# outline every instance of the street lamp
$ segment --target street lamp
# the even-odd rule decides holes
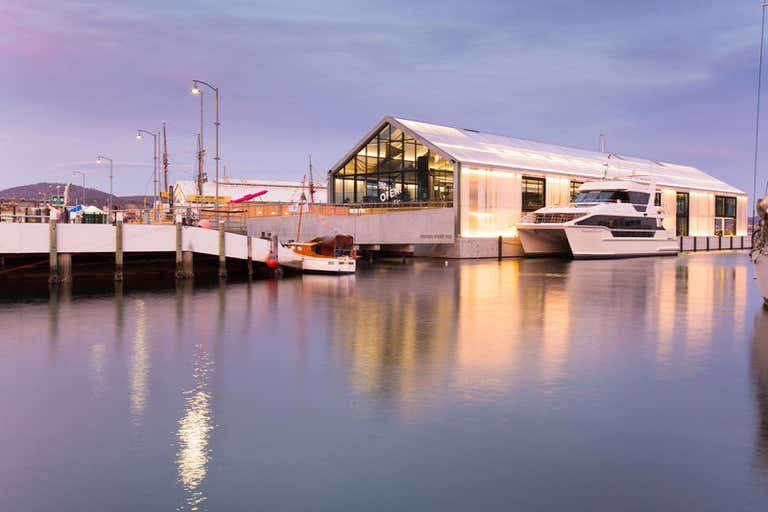
[[[138,129],[136,137],[138,141],[142,139],[142,133],[152,136],[154,141],[154,151],[153,156],[154,160],[153,175],[154,184],[153,189],[153,197],[154,201],[153,210],[156,206],[157,202],[158,176],[158,139],[159,135],[144,129]],[[155,217],[157,217],[157,213],[155,210]]]
[[[110,189],[109,202],[108,200],[109,208],[109,215],[113,214],[112,213],[113,203],[113,161],[111,158],[99,155],[97,158],[97,163],[102,164],[104,160],[109,161],[109,171]]]
[[[193,80],[193,85],[191,90],[192,94],[198,95],[202,92],[198,85],[204,85],[214,91],[215,95],[216,106],[215,131],[216,145],[214,158],[215,162],[215,216],[217,227],[219,224],[219,163],[220,158],[219,151],[219,129],[220,125],[219,114],[219,89],[206,82],[199,80]]]
[[[79,170],[75,170],[74,172],[73,170],[73,175],[81,175],[82,179],[82,204],[85,205],[86,199],[85,182],[86,176],[85,172]]]

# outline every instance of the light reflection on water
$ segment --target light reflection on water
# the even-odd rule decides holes
[[[181,282],[175,290],[126,291],[90,298],[63,288],[50,294],[46,303],[4,304],[0,320],[10,337],[0,342],[0,390],[25,389],[27,394],[0,393],[0,408],[17,413],[0,420],[0,449],[15,466],[0,466],[0,509],[103,509],[121,501],[144,509],[223,510],[250,508],[298,510],[375,510],[385,501],[391,508],[588,510],[625,508],[625,497],[642,493],[646,508],[687,510],[750,509],[768,498],[768,312],[761,311],[748,260],[743,254],[698,254],[676,258],[605,261],[514,260],[502,262],[414,262],[404,265],[383,262],[354,276],[307,276],[205,288]],[[139,446],[124,441],[139,424],[144,438]],[[45,492],[37,487],[42,475],[50,475]]]
[[[145,409],[148,391],[149,357],[147,343],[147,329],[148,317],[144,300],[136,299],[136,320],[135,333],[133,339],[131,358],[130,403],[131,415],[133,419],[134,425],[139,426]]]
[[[212,395],[209,386],[213,371],[213,364],[204,348],[198,344],[196,348],[193,374],[194,380],[194,388],[184,392],[185,408],[184,416],[179,420],[177,433],[178,447],[177,461],[179,480],[186,494],[186,502],[189,510],[195,511],[200,509],[206,499],[201,487],[206,477],[210,455],[209,441],[213,425]]]

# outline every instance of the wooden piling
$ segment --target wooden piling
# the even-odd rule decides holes
[[[247,273],[248,277],[253,277],[253,270],[252,247],[252,238],[249,234],[247,237]]]
[[[227,277],[226,260],[225,233],[223,223],[219,223],[218,227],[219,241],[219,264],[218,275],[221,279]]]
[[[122,212],[117,212],[115,228],[115,264],[114,281],[123,281],[123,262],[124,264],[123,255],[123,216]]]
[[[175,261],[176,265],[175,276],[176,279],[184,278],[183,257],[183,229],[180,215],[177,215],[175,224],[176,230]]]
[[[498,258],[497,256],[498,261],[502,261],[503,253],[503,240],[502,236],[498,236]]]
[[[54,217],[53,221],[49,223],[49,283],[59,283],[57,248],[57,223],[54,218],[56,214],[52,212],[50,216]]]

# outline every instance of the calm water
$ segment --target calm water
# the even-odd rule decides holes
[[[677,258],[572,262],[550,260],[450,263],[435,262],[381,263],[352,277],[307,276],[238,284],[82,294],[63,289],[49,297],[0,302],[0,511],[166,510],[590,510],[768,510],[768,322],[745,253],[688,255]]]

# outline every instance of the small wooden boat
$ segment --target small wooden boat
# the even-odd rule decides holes
[[[295,242],[286,244],[286,246],[302,257],[302,270],[305,272],[335,274],[346,274],[355,273],[356,269],[356,263],[354,249],[350,247],[348,249],[324,243],[323,237],[319,237],[307,242]]]

